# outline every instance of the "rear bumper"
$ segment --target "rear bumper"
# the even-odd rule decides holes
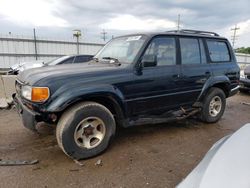
[[[37,113],[34,112],[29,109],[21,102],[20,98],[18,98],[14,93],[13,98],[13,100],[15,105],[18,112],[21,117],[23,125],[28,129],[32,131],[36,131],[36,123],[37,125],[36,117]]]
[[[240,88],[243,89],[250,90],[250,79],[242,78],[240,78]]]

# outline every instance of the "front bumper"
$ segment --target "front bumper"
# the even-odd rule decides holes
[[[28,108],[22,103],[20,98],[14,94],[13,96],[13,100],[16,108],[18,112],[21,117],[23,125],[30,130],[35,132],[37,131],[36,128],[37,121],[36,120],[37,113],[36,113],[32,111]]]
[[[250,90],[250,79],[244,78],[240,78],[240,87],[241,89]]]

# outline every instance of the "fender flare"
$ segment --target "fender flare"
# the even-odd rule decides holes
[[[107,98],[111,100],[116,104],[114,105],[119,105],[123,113],[127,110],[124,109],[126,108],[124,97],[121,91],[117,88],[111,85],[94,85],[96,86],[78,87],[68,88],[64,87],[59,89],[53,94],[48,102],[44,107],[44,111],[51,112],[61,112],[74,103],[90,99],[91,98],[96,98],[98,97]]]
[[[230,90],[230,81],[228,77],[224,75],[225,76],[220,76],[210,77],[206,82],[203,87],[201,92],[197,99],[198,102],[201,102],[204,97],[207,93],[210,88],[218,84],[225,84],[227,90]]]

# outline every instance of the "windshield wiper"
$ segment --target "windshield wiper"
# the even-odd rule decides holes
[[[117,58],[109,57],[102,57],[102,59],[109,60],[110,60],[109,63],[112,64],[121,65],[121,64]]]

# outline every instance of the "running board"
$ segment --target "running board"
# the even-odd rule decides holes
[[[129,122],[130,126],[140,125],[147,124],[155,124],[166,123],[176,121],[182,120],[194,115],[200,111],[202,109],[198,108],[190,110],[186,110],[182,108],[178,111],[172,113],[173,116],[169,117],[156,117],[138,118],[137,120],[133,120]]]

